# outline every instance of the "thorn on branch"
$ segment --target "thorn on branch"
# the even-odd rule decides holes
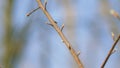
[[[41,7],[37,7],[37,8],[26,14],[26,16],[29,16]]]
[[[45,0],[44,5],[45,10],[46,10],[47,2],[47,0]]]
[[[63,30],[64,26],[64,24],[62,24],[61,31]]]
[[[45,23],[53,27],[54,26],[50,23],[47,22]]]
[[[80,51],[78,51],[77,54],[78,57],[80,55]]]

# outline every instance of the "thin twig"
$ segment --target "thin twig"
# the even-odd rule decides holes
[[[47,0],[45,0],[44,5],[45,10],[47,5]]]
[[[61,31],[63,30],[64,26],[64,24],[62,24]]]
[[[101,64],[101,68],[104,68],[108,60],[113,52],[116,45],[120,39],[120,34],[117,39],[116,39],[109,52],[102,65]]]
[[[50,22],[53,26],[53,27],[57,32],[66,45],[72,55],[77,63],[79,67],[80,68],[84,68],[82,63],[78,56],[77,55],[77,54],[74,49],[73,49],[71,45],[64,35],[61,30],[55,22],[51,16],[42,4],[41,0],[37,0],[38,5],[44,13]]]
[[[52,26],[52,27],[54,26],[50,23],[46,22],[46,24]]]
[[[26,14],[26,16],[29,16],[34,12],[40,8],[41,7],[37,7],[37,8]]]

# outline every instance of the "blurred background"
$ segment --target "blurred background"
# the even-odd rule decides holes
[[[61,41],[61,39],[55,30],[50,26],[46,24],[45,23],[45,22],[49,22],[45,15],[43,13],[40,9],[35,12],[30,16],[26,18],[26,14],[32,10],[38,7],[36,0],[0,0],[0,67],[3,68],[78,68],[77,64],[76,63],[71,55],[69,51],[66,47]],[[54,20],[58,22],[58,26],[61,27],[63,23],[65,26],[63,32],[67,38],[71,43],[73,48],[78,52],[80,51],[80,55],[79,57],[81,60],[85,68],[100,68],[101,65],[108,53],[114,41],[112,38],[111,33],[112,31],[115,35],[116,39],[120,33],[120,20],[114,17],[109,13],[112,8],[120,14],[120,0],[48,0],[47,9],[51,15],[54,19]],[[110,58],[105,67],[106,68],[120,68],[120,44],[118,43],[116,47],[116,51]],[[44,0],[41,1],[44,2]]]

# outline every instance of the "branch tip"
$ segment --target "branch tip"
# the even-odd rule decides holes
[[[120,20],[120,17],[118,13],[114,10],[110,10],[110,14],[112,15]]]
[[[40,8],[41,7],[39,7],[35,9],[26,14],[27,18],[29,16]]]
[[[112,38],[115,42],[115,36],[113,32],[111,32]]]

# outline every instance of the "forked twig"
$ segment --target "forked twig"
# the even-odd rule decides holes
[[[50,22],[53,26],[53,27],[57,32],[66,45],[72,55],[77,63],[79,67],[80,68],[84,68],[82,63],[77,55],[77,54],[74,49],[73,49],[71,45],[64,35],[61,30],[55,22],[49,13],[46,9],[46,7],[44,7],[41,1],[42,0],[37,0],[38,5],[44,13]]]
[[[120,34],[117,39],[116,39],[109,52],[102,65],[101,64],[101,68],[104,68],[105,65],[113,52],[116,45],[120,39]]]

